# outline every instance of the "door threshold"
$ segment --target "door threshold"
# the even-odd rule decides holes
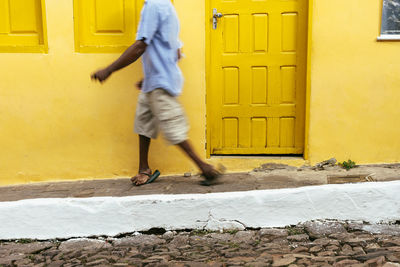
[[[266,163],[271,163],[284,164],[292,166],[299,167],[307,164],[307,160],[304,159],[303,155],[270,155],[272,154],[266,155],[245,155],[212,155],[208,159],[210,163],[214,164],[218,164],[220,163],[226,167],[229,172],[248,172],[260,167],[261,166]]]

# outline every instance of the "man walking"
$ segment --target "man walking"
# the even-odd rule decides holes
[[[179,146],[198,167],[205,178],[204,184],[208,185],[217,178],[220,174],[213,166],[203,161],[195,152],[187,137],[188,127],[183,110],[177,99],[182,90],[183,78],[177,63],[180,58],[181,44],[179,40],[179,33],[180,27],[176,12],[170,0],[146,0],[142,12],[135,43],[126,50],[117,60],[107,67],[92,74],[92,79],[104,82],[112,73],[133,63],[142,56],[142,60],[145,77],[138,85],[141,90],[138,100],[136,113],[134,130],[139,136],[139,152],[140,160],[138,174],[131,179],[135,185],[142,185],[152,181],[157,177],[159,173],[153,173],[148,164],[148,153],[151,139],[156,138],[160,129],[171,144]]]

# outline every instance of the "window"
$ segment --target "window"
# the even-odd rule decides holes
[[[381,35],[377,38],[380,40],[400,40],[400,0],[383,0],[382,16]]]
[[[136,30],[144,0],[74,0],[74,13],[75,35],[75,48],[77,52],[87,53],[108,52],[122,52],[134,42]]]
[[[47,46],[44,5],[44,0],[0,0],[0,52],[47,52]]]

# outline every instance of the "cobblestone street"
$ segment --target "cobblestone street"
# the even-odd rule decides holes
[[[239,231],[214,232],[200,231],[192,231],[166,232],[161,229],[146,233],[138,233],[117,237],[101,237],[89,239],[80,239],[37,241],[32,240],[2,241],[0,245],[0,266],[143,266],[298,266],[400,266],[400,225],[371,225],[359,223],[341,223],[333,221],[318,222],[316,221],[290,227]]]

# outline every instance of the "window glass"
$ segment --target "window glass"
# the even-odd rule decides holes
[[[400,0],[383,0],[382,21],[381,34],[384,35],[400,35]]]

